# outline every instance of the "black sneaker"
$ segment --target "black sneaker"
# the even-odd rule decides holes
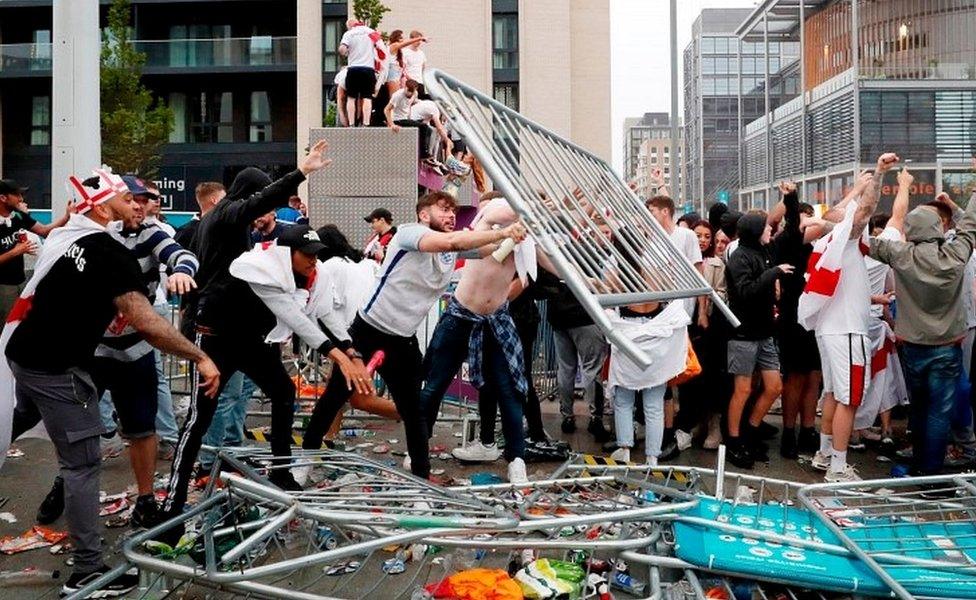
[[[819,448],[820,439],[819,434],[815,428],[811,427],[801,427],[797,442],[798,451],[805,454],[811,454],[816,452]]]
[[[735,438],[729,438],[727,446],[726,459],[735,466],[742,469],[752,469],[754,466],[754,459],[752,455],[741,441]]]
[[[784,428],[780,446],[780,455],[784,458],[794,460],[798,458],[798,447],[796,434],[794,430]]]
[[[61,476],[57,476],[54,481],[52,488],[39,506],[36,516],[36,521],[42,525],[47,525],[52,523],[58,519],[62,514],[65,508],[64,489],[64,482]]]
[[[757,433],[759,438],[765,440],[771,439],[775,438],[779,431],[776,427],[764,421],[762,421],[759,426],[756,427]]]
[[[574,433],[576,431],[576,427],[575,418],[572,416],[568,416],[563,418],[562,422],[561,427],[562,432],[566,434]]]
[[[596,442],[601,444],[610,440],[612,436],[609,431],[606,430],[602,418],[594,417],[590,419],[587,431],[593,435]]]
[[[302,491],[303,487],[296,481],[289,471],[281,470],[276,470],[271,473],[269,477],[269,481],[284,491]]]
[[[661,451],[659,458],[660,461],[669,461],[679,456],[681,452],[677,445],[676,441],[673,439],[663,445]]]
[[[139,581],[139,575],[137,569],[130,569],[90,594],[88,598],[105,598],[123,596],[138,587]],[[64,597],[74,594],[110,570],[106,565],[93,572],[84,574],[74,573],[67,579],[60,589],[59,596]]]
[[[130,525],[134,528],[143,528],[148,529],[154,527],[162,522],[162,514],[153,495],[149,494],[137,497],[130,519]]]
[[[602,449],[604,453],[610,453],[618,449],[617,441],[611,440],[602,445]]]

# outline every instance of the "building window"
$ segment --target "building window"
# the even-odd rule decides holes
[[[519,111],[518,83],[495,83],[493,95],[494,99],[515,111]]]
[[[518,16],[514,14],[496,14],[493,18],[493,69],[518,69]]]
[[[34,44],[31,57],[30,68],[34,70],[50,70],[52,67],[51,58],[52,46],[50,30],[35,30],[33,38]]]
[[[264,91],[251,92],[250,101],[250,121],[249,142],[268,142],[272,140],[272,131],[270,107],[269,103],[268,92]]]
[[[191,126],[192,141],[199,143],[228,143],[233,142],[233,104],[231,92],[202,92],[194,96],[192,108],[193,112],[193,122]]]
[[[220,66],[227,66],[232,64],[231,30],[230,25],[172,25],[170,29],[169,58],[169,66],[173,67]],[[150,54],[154,53],[150,47]],[[155,62],[151,56],[151,62]]]
[[[173,128],[170,133],[169,138],[169,143],[186,143],[187,135],[187,97],[185,93],[170,93],[168,100],[168,105],[174,115]]]
[[[323,69],[325,72],[334,73],[339,71],[341,67],[341,58],[338,52],[338,47],[343,34],[344,24],[344,19],[334,19],[330,18],[324,20],[323,39]]]
[[[48,96],[34,96],[32,100],[31,134],[30,145],[35,146],[45,146],[50,145],[51,129],[51,114],[50,110],[51,98]]]
[[[273,41],[271,36],[261,35],[255,35],[250,38],[249,57],[249,64],[254,65],[267,65],[272,64]]]

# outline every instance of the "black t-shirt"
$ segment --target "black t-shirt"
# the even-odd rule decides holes
[[[8,252],[16,246],[18,231],[28,231],[37,223],[32,217],[18,211],[12,211],[10,215],[11,224],[0,223],[0,254]],[[24,256],[20,255],[0,264],[0,284],[7,285],[17,285],[25,281]]]
[[[118,312],[113,299],[134,290],[145,294],[145,286],[138,263],[129,250],[105,233],[99,232],[82,237],[57,261],[36,288],[31,308],[12,336],[6,349],[6,356],[21,367],[59,374],[73,367],[87,368],[106,329]]]

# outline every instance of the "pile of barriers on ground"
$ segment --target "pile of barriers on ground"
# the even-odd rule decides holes
[[[504,484],[442,488],[360,455],[331,451],[305,451],[284,464],[262,449],[222,450],[202,499],[181,517],[128,539],[123,546],[125,562],[106,578],[138,566],[143,582],[135,598],[181,597],[195,586],[220,590],[227,597],[308,599],[333,598],[447,598],[472,599],[557,598],[681,598],[772,599],[893,597],[902,598],[976,598],[976,474],[808,485],[700,468],[615,465],[596,457],[575,456],[544,480],[523,485]],[[313,464],[312,484],[302,493],[284,493],[266,481],[269,471],[295,464]],[[182,527],[186,532],[175,547],[155,541],[166,531]]]

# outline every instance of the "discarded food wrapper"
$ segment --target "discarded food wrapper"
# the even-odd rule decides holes
[[[35,526],[19,536],[5,536],[0,539],[0,553],[10,555],[38,548],[45,547],[61,542],[68,536],[67,532],[56,531],[47,527],[41,526]]]
[[[102,490],[99,494],[99,502],[102,504],[113,503],[121,499],[126,499],[128,495],[126,492],[122,492],[115,494],[108,494]]]
[[[480,472],[471,475],[471,484],[476,486],[481,485],[488,485],[502,483],[504,481],[499,475],[488,472]]]
[[[441,460],[450,460],[452,457],[452,455],[448,453],[444,452],[437,454],[437,458]]]
[[[389,439],[386,441],[390,444],[395,444],[399,443],[399,440],[396,438],[391,438],[393,439]]]
[[[390,446],[386,444],[377,444],[372,448],[372,452],[376,454],[382,454],[386,453],[390,451]]]
[[[103,506],[99,512],[99,516],[102,517],[116,514],[124,510],[129,507],[129,502],[127,498],[124,497],[114,501]]]
[[[336,576],[353,573],[358,570],[361,565],[360,561],[349,561],[335,565],[328,565],[323,568],[325,575],[330,576]]]
[[[400,558],[392,558],[384,561],[382,568],[385,574],[398,574],[402,573],[406,570],[406,566],[404,560]]]
[[[444,452],[447,450],[446,446],[439,444],[438,444],[431,447],[431,452],[435,454],[439,454]]]
[[[25,452],[16,447],[10,446],[6,453],[6,457],[12,459],[24,457],[25,456]]]
[[[70,541],[65,541],[60,543],[52,545],[49,550],[50,554],[55,555],[61,555],[70,553],[74,549]]]
[[[430,470],[431,475],[436,475],[434,476],[442,475],[445,473],[445,469],[441,468],[436,468]]]
[[[15,523],[18,521],[16,517],[13,513],[9,512],[2,512],[0,515],[0,521],[3,521],[7,523]]]

